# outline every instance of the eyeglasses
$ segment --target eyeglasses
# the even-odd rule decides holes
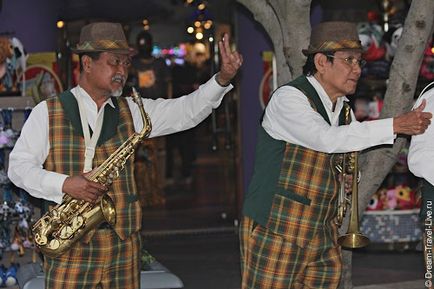
[[[358,65],[361,68],[365,66],[366,65],[366,61],[363,59],[358,59],[352,56],[351,56],[344,58],[340,58],[333,55],[327,55],[327,57],[330,57],[336,59],[340,59],[342,60],[349,65],[352,66]]]
[[[131,66],[131,61],[129,59],[123,60],[122,60],[118,58],[112,57],[114,58],[108,58],[107,63],[112,66],[116,66],[116,67],[121,65],[127,68]]]

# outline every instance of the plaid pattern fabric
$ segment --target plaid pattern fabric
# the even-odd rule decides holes
[[[127,49],[129,48],[127,42],[123,40],[97,40],[93,41],[85,41],[81,43],[78,44],[76,49],[79,50],[90,50],[88,51],[95,50],[95,51],[102,50],[110,50]]]
[[[140,289],[140,253],[140,238],[139,234],[132,234],[127,240],[120,240],[113,230],[97,230],[92,239],[88,244],[77,243],[67,253],[56,258],[50,258],[46,257],[44,261],[45,285],[45,289],[89,289],[93,288],[114,289]]]
[[[58,98],[47,99],[49,118],[50,152],[44,165],[45,169],[69,175],[77,175],[82,173],[84,158],[84,140],[74,129],[63,111],[62,105]],[[113,183],[108,193],[115,203],[116,209],[116,224],[114,228],[121,239],[125,239],[131,234],[139,230],[141,223],[141,211],[136,192],[133,167],[134,160],[132,156],[126,163],[124,168],[120,175]],[[129,109],[125,99],[120,98],[118,103],[119,105],[119,122],[116,134],[102,145],[97,146],[94,159],[94,167],[98,166],[106,160],[111,153],[112,153],[134,133],[133,123]],[[83,238],[85,242],[89,241],[92,234],[92,232]]]
[[[338,286],[341,273],[341,252],[337,242],[337,228],[334,222],[337,211],[337,203],[338,183],[334,168],[335,158],[339,158],[341,154],[328,154],[312,150],[299,145],[286,143],[282,151],[279,173],[276,186],[264,188],[257,186],[262,190],[254,193],[268,194],[272,195],[271,207],[265,223],[252,211],[246,210],[258,223],[256,224],[250,217],[244,217],[240,231],[242,279],[242,288],[262,289],[271,288],[334,288]],[[307,81],[305,77],[297,79],[289,84],[298,88],[306,94],[314,110],[330,123],[324,108],[315,91]],[[269,152],[264,158],[272,156],[273,151]]]
[[[319,229],[325,230],[330,229],[330,221],[336,216],[337,190],[337,182],[331,166],[333,162],[332,158],[332,154],[321,153],[296,145],[287,143],[282,163],[277,192],[274,196],[272,206],[267,225],[266,227],[275,233],[280,234],[293,241],[300,247],[305,247],[312,239]]]
[[[361,46],[360,41],[350,40],[344,40],[346,39],[339,41],[326,41],[321,44],[320,47],[316,48],[311,47],[309,48],[313,50],[324,51],[334,51],[344,49],[361,49]]]
[[[325,244],[336,242],[323,242],[332,236],[324,231],[314,236],[304,248],[299,247],[284,237],[275,233],[259,224],[255,224],[250,218],[244,217],[241,224],[240,233],[242,277],[242,289],[305,289],[310,288],[315,289],[319,288],[324,289],[328,289],[337,288],[340,280],[341,266],[342,262],[341,257],[340,246],[334,246],[331,247]],[[330,225],[335,229],[337,228],[333,225]],[[336,234],[331,234],[335,238]]]

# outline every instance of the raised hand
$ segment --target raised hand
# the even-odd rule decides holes
[[[243,60],[242,55],[235,51],[231,51],[230,46],[230,39],[229,34],[225,33],[222,40],[218,42],[220,52],[221,60],[220,72],[217,75],[217,82],[223,86],[227,86],[235,75],[242,64]]]
[[[394,133],[399,134],[415,135],[422,134],[427,128],[431,124],[432,113],[428,112],[422,112],[426,105],[426,101],[425,98],[418,107],[413,110],[409,112],[394,118],[393,121],[393,125]]]

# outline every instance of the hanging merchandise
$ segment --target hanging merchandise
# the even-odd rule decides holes
[[[18,132],[13,130],[12,127],[12,117],[14,109],[13,108],[10,108],[6,109],[0,109],[0,111],[3,121],[3,127],[1,131],[0,132],[0,146],[3,145],[3,147],[12,148],[15,144],[16,140],[18,136]]]
[[[58,95],[63,89],[61,82],[58,76],[52,68],[42,65],[30,65],[26,70],[24,74],[26,79],[26,85],[25,96],[31,96],[36,104],[50,97]]]
[[[434,80],[434,43],[432,40],[428,45],[424,52],[424,56],[420,71],[421,76],[425,79],[425,80],[430,81]]]
[[[366,66],[362,70],[362,77],[365,77],[379,79],[387,79],[389,74],[390,62],[385,59],[386,47],[383,41],[383,35],[384,33],[380,25],[373,23],[363,22],[358,24],[358,29],[359,37],[361,41],[363,51],[362,56],[367,62]]]
[[[386,48],[386,60],[390,62],[391,62],[395,55],[398,45],[398,43],[400,39],[402,34],[403,28],[402,24],[399,24],[394,26],[389,29],[389,31],[384,34],[383,38]]]
[[[359,37],[362,44],[363,52],[363,57],[367,62],[379,60],[383,58],[385,54],[385,47],[382,41],[383,33],[384,33],[381,27],[382,26],[372,23],[363,22],[358,24]]]
[[[21,93],[24,89],[21,85],[24,85],[23,77],[23,73],[26,69],[26,62],[28,56],[21,42],[15,37],[10,38],[2,36],[0,39],[0,94],[7,95],[16,95]]]
[[[11,265],[5,272],[2,279],[3,279],[3,284],[7,287],[9,287],[17,285],[17,273],[19,266],[19,264],[17,263],[11,263]]]

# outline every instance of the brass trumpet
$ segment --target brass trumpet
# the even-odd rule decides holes
[[[346,234],[338,237],[338,244],[346,248],[359,248],[367,246],[369,244],[369,240],[367,237],[360,233],[359,228],[358,201],[358,184],[359,180],[358,157],[358,152],[352,152],[342,154],[342,159],[339,164],[335,166],[336,170],[340,173],[341,180],[340,181],[340,189],[338,199],[338,210],[336,220],[336,224],[340,227],[346,214],[347,206],[351,204],[350,213],[350,222]],[[347,174],[352,174],[352,185],[351,200],[347,197],[347,193],[345,189],[345,183]],[[344,118],[345,124],[349,124],[351,121],[351,109],[349,105],[344,105]]]
[[[341,226],[341,225],[346,213],[347,206],[351,203],[350,214],[350,222],[346,234],[338,237],[338,244],[346,248],[359,248],[367,246],[369,244],[369,240],[367,237],[360,233],[359,228],[358,201],[358,183],[359,179],[358,162],[358,152],[353,152],[349,154],[344,154],[341,168],[337,167],[337,170],[341,172],[341,188],[340,188],[338,204],[337,225]],[[352,175],[352,183],[351,202],[348,198],[345,189],[345,179],[347,172],[347,165]],[[349,160],[345,159],[347,155],[351,156]]]

